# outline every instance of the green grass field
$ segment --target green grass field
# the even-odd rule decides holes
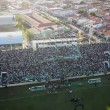
[[[29,90],[29,87],[31,87],[34,85],[28,85],[16,87],[4,88],[0,89],[0,110],[74,110],[75,104],[69,101],[71,98],[72,97],[79,97],[82,99],[78,102],[84,105],[84,110],[106,110],[106,106],[110,106],[110,80],[107,80],[107,76],[103,76],[102,79],[102,84],[97,86],[93,85],[88,85],[87,82],[88,79],[86,78],[82,80],[77,80],[72,82],[73,84],[73,86],[71,88],[73,92],[72,93],[71,95],[68,91],[68,90],[59,91],[59,93],[46,94],[46,91],[33,92]],[[82,85],[78,86],[74,84],[78,82],[78,84],[80,81]]]

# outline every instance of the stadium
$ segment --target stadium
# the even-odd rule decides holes
[[[16,50],[0,51],[0,69],[1,73],[0,78],[0,83],[1,87],[0,94],[0,108],[3,110],[11,110],[15,109],[20,110],[50,110],[93,110],[91,109],[98,110],[106,110],[109,105],[110,107],[110,101],[109,97],[110,91],[110,85],[109,87],[110,82],[109,67],[110,69],[109,62],[110,55],[109,53],[110,43],[88,44],[78,44],[74,39],[66,38],[48,39],[42,41],[41,39],[33,44],[32,45],[32,49],[22,49]]]
[[[36,0],[32,3],[28,4],[23,0],[22,5],[15,1],[18,0],[11,0],[11,3],[3,2],[4,6],[7,3],[7,13],[10,12],[14,13],[14,16],[12,15],[5,16],[1,14],[0,17],[1,21],[0,22],[0,110],[110,110],[110,44],[109,40],[107,40],[110,36],[109,32],[110,18],[110,12],[108,13],[110,7],[107,10],[107,5],[110,6],[110,5],[102,3],[98,5],[97,3],[88,3],[82,2],[81,4],[77,3],[72,3],[73,0],[69,0],[71,1],[65,8],[65,4],[61,6],[58,4],[61,2],[67,3],[67,0],[55,0],[58,2],[51,1],[49,0],[46,4],[46,0],[39,0],[36,2],[43,2],[39,4],[34,3]],[[98,7],[103,4],[105,5],[103,14],[106,14],[102,18],[100,13],[97,18],[96,13],[88,13],[89,9],[96,11],[91,8],[95,8],[95,4]],[[77,5],[82,5],[81,7],[89,8],[88,10],[84,8],[84,10],[75,8]],[[53,11],[51,9],[51,13],[48,13],[49,7],[57,10]],[[104,36],[104,31],[106,39],[100,36],[100,34]],[[57,14],[62,17],[57,18],[56,15]],[[1,5],[0,9],[5,9]],[[100,12],[102,12],[102,7],[100,7]],[[97,32],[98,36],[93,33]],[[72,13],[74,9],[76,12]],[[71,10],[67,9],[71,7]],[[57,9],[61,9],[58,12]],[[87,13],[84,12],[87,11]]]

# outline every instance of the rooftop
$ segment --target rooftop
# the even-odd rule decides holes
[[[52,22],[45,18],[34,12],[32,13],[32,17],[36,19],[37,20],[39,21],[37,22],[44,23],[52,23]]]
[[[101,22],[102,19],[98,17],[94,16],[90,16],[89,19],[96,22]]]

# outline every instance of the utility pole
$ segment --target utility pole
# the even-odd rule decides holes
[[[89,45],[91,42],[91,38],[93,34],[93,28],[94,27],[90,26],[89,31]]]
[[[13,36],[12,35],[8,35],[8,39],[10,43],[10,49],[12,50],[13,49],[12,46],[12,38]]]

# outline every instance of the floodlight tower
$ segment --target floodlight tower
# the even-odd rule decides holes
[[[10,43],[10,47],[12,51],[12,38],[13,36],[12,35],[8,35],[8,39]]]
[[[91,38],[93,34],[93,27],[94,26],[90,25],[89,32],[89,45],[91,42]]]

